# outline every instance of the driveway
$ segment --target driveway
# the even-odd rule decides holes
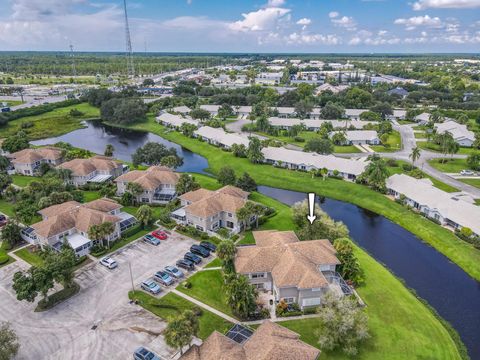
[[[17,301],[12,287],[12,279],[14,272],[29,267],[25,262],[18,261],[0,269],[0,320],[11,322],[20,339],[21,347],[17,359],[130,359],[134,350],[140,346],[145,346],[163,356],[170,356],[170,349],[163,343],[163,337],[159,336],[167,324],[138,306],[130,304],[126,293],[132,289],[128,264],[131,262],[134,284],[138,290],[140,282],[167,265],[173,265],[179,259],[195,241],[174,233],[172,237],[155,247],[139,241],[131,244],[112,256],[119,264],[118,268],[113,270],[106,269],[97,262],[90,264],[79,270],[75,280],[81,285],[80,293],[46,312],[34,313],[35,304]],[[92,329],[92,325],[97,325],[96,330]]]

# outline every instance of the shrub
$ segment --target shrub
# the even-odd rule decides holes
[[[69,115],[75,117],[83,116],[84,114],[84,113],[75,108],[70,110]]]
[[[225,228],[220,228],[217,232],[217,234],[224,238],[228,238],[229,236],[229,231]]]
[[[301,143],[305,142],[305,139],[301,137],[297,136],[295,138],[294,136],[294,141],[299,142],[303,142]]]
[[[402,164],[402,169],[405,171],[411,171],[413,170],[413,166],[409,164]]]
[[[46,299],[40,300],[34,312],[41,312],[49,309],[53,307],[59,303],[62,302],[76,294],[80,290],[80,286],[74,282],[73,285],[65,288],[51,295]]]
[[[182,286],[186,289],[191,289],[192,287],[192,285],[190,281],[186,280],[187,281],[182,282]]]
[[[194,306],[192,309],[192,311],[194,314],[194,315],[199,317],[200,316],[203,314],[203,310],[198,306]]]
[[[34,126],[34,123],[30,121],[26,121],[28,122],[24,122],[21,124],[21,128],[24,129],[30,128]]]
[[[386,163],[387,163],[387,166],[392,167],[398,167],[398,163],[397,160],[393,159],[388,159]]]
[[[10,257],[6,254],[0,254],[0,265],[6,264],[10,259]]]

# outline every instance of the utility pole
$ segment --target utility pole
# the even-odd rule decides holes
[[[72,77],[75,83],[76,74],[76,71],[74,55],[74,48],[72,44],[69,45],[70,50],[70,54],[72,61]]]
[[[126,0],[124,0],[124,13],[125,29],[126,49],[127,71],[127,76],[131,78],[135,77],[135,72],[134,68],[133,57],[131,41],[128,19]]]

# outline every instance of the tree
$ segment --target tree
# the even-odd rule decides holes
[[[183,163],[183,159],[175,155],[170,155],[163,157],[160,161],[160,165],[163,166],[170,168],[176,168],[182,165]]]
[[[150,78],[146,78],[147,79],[144,79],[142,84],[144,85],[142,86],[154,86],[155,84],[154,80]]]
[[[371,105],[373,101],[373,97],[368,91],[355,87],[348,89],[345,95],[345,106],[351,108],[356,108],[358,109],[367,108]]]
[[[421,150],[417,145],[414,149],[413,147],[411,154],[410,153],[409,157],[412,161],[414,167],[415,166],[415,162],[420,158],[421,154]]]
[[[95,224],[90,227],[88,231],[88,237],[93,240],[96,241],[102,241],[103,245],[107,237],[112,234],[115,230],[115,226],[113,223],[109,222],[105,222],[101,224]]]
[[[129,182],[128,184],[127,182],[126,190],[133,195],[134,199],[135,198],[142,194],[144,191],[143,187],[139,184],[134,182]]]
[[[218,117],[225,119],[234,115],[234,112],[232,106],[229,106],[231,105],[224,103],[226,104],[221,105],[218,111]]]
[[[358,354],[358,345],[370,337],[368,330],[368,317],[358,305],[355,299],[340,296],[333,292],[328,292],[322,300],[322,304],[318,310],[319,317],[318,318],[319,324],[318,329],[315,334],[318,338],[318,342],[322,350],[332,351],[339,348],[347,355],[354,356]]]
[[[377,113],[372,111],[365,111],[360,114],[360,120],[365,121],[373,121],[375,122],[380,121],[382,120],[381,116]]]
[[[226,166],[225,166],[220,169],[218,174],[217,181],[224,186],[229,185],[235,185],[236,183],[236,176],[234,171],[232,167]]]
[[[253,163],[259,163],[263,161],[264,157],[262,151],[262,145],[260,139],[256,137],[250,137],[249,145],[248,147],[247,154],[247,158]]]
[[[113,145],[111,144],[107,144],[104,151],[104,156],[110,157],[114,157],[113,156],[115,150]]]
[[[466,113],[461,113],[457,118],[457,122],[461,124],[464,124],[468,123],[469,119],[468,115],[464,114]]]
[[[68,288],[73,285],[74,273],[74,267],[76,263],[76,258],[75,251],[71,247],[65,238],[62,246],[60,252],[46,251],[44,255],[44,263],[43,267],[48,274],[52,277],[52,279],[62,284],[64,288]]]
[[[125,98],[113,98],[102,103],[100,110],[101,118],[105,121],[117,124],[129,124],[144,120],[148,108],[141,99]]]
[[[377,156],[373,156],[370,162],[367,166],[364,171],[357,179],[358,182],[364,183],[376,190],[381,192],[385,192],[385,184],[386,180],[389,175],[385,161],[381,158]]]
[[[247,201],[243,207],[237,210],[236,216],[239,221],[244,223],[248,229],[250,226],[250,219],[255,216],[256,224],[255,228],[256,227],[258,227],[258,222],[259,216],[263,213],[264,209],[260,204],[255,203],[251,201]]]
[[[344,108],[341,106],[337,104],[330,101],[326,103],[326,105],[322,108],[321,113],[321,118],[326,119],[337,119],[342,118],[345,112]]]
[[[152,222],[152,210],[150,206],[146,205],[141,205],[138,209],[136,213],[136,216],[138,220],[141,224],[142,228],[143,229]]]
[[[308,140],[306,144],[305,143],[304,151],[311,152],[315,152],[321,154],[331,154],[333,151],[333,146],[332,141],[328,140],[330,139],[313,138],[313,139]]]
[[[336,145],[342,145],[346,144],[348,140],[347,141],[346,135],[344,131],[336,131],[332,136],[332,142]]]
[[[18,338],[15,332],[11,327],[10,323],[6,322],[2,322],[0,325],[0,360],[7,360],[14,359],[18,352],[20,345],[18,341]]]
[[[476,153],[473,153],[468,156],[466,161],[468,166],[472,169],[476,171],[479,171],[480,169],[480,153],[478,152],[474,152]]]
[[[48,291],[53,288],[54,284],[52,275],[44,268],[33,266],[25,272],[19,271],[14,274],[12,287],[16,293],[16,298],[20,301],[25,300],[32,303],[40,292],[45,300],[48,298]]]
[[[4,172],[0,172],[0,191],[2,191],[4,190],[12,184],[12,180],[11,176]]]
[[[173,156],[177,159],[175,163],[179,164],[184,160],[177,155],[177,150],[173,148],[168,148],[164,145],[156,142],[148,142],[142,147],[138,148],[132,156],[132,161],[135,166],[142,164],[153,165],[160,165],[163,158],[169,156]]]
[[[358,260],[355,255],[353,249],[353,245],[350,239],[346,238],[339,238],[335,240],[333,244],[337,252],[336,256],[339,260],[341,264],[337,266],[337,270],[344,279],[352,281],[356,285],[363,283],[364,279],[364,275]]]
[[[197,128],[197,126],[193,124],[190,124],[185,122],[181,124],[180,130],[184,136],[193,137],[194,133]]]
[[[245,191],[252,192],[257,190],[257,185],[254,179],[246,172],[244,172],[242,176],[237,180],[237,184],[236,185],[240,188]]]
[[[3,243],[7,244],[9,250],[13,248],[22,241],[21,235],[20,234],[21,228],[15,220],[10,220],[3,228],[0,237]]]
[[[176,188],[177,194],[179,195],[192,191],[196,190],[200,188],[200,183],[196,182],[195,177],[191,175],[186,173],[182,173],[179,178]]]
[[[12,153],[28,148],[30,147],[29,141],[27,135],[24,131],[20,131],[13,135],[6,138],[5,139],[2,144],[2,150]]]
[[[233,313],[244,319],[248,318],[251,313],[253,313],[256,307],[257,290],[251,285],[246,276],[236,274],[231,276],[230,276],[228,281],[225,285],[225,290],[227,303],[232,309]]]
[[[312,111],[313,109],[313,104],[310,102],[306,100],[301,100],[295,104],[295,111],[296,115],[302,119],[307,118]]]
[[[10,164],[9,160],[5,156],[1,156],[0,154],[0,171],[6,171],[8,168]]]
[[[380,102],[382,103],[377,103],[375,106],[371,107],[371,109],[372,111],[377,113],[380,114],[380,115],[382,119],[386,119],[387,116],[393,114],[393,110],[391,106],[388,102]]]
[[[234,259],[236,252],[236,247],[233,241],[229,239],[225,239],[220,242],[217,247],[216,251],[218,258],[222,261],[222,265],[224,273],[234,273]]]
[[[238,144],[234,143],[231,147],[232,153],[233,153],[235,157],[239,157],[244,158],[246,157],[247,149],[245,145],[243,144]]]
[[[166,328],[163,332],[163,334],[165,341],[169,346],[178,350],[183,354],[183,348],[191,343],[193,336],[197,336],[199,329],[199,325],[197,316],[190,310],[185,310],[179,315],[170,320],[169,321]]]
[[[197,108],[190,111],[190,115],[193,119],[197,119],[203,122],[204,121],[209,120],[211,115],[209,111],[199,108]]]

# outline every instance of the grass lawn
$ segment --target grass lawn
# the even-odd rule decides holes
[[[98,257],[102,257],[117,250],[122,247],[142,237],[157,228],[154,225],[150,226],[140,230],[134,234],[125,238],[122,238],[118,240],[104,253],[98,256]]]
[[[365,273],[366,285],[357,289],[360,296],[367,304],[366,311],[369,317],[369,325],[371,338],[361,347],[359,355],[355,359],[461,359],[455,344],[446,329],[427,307],[405,288],[406,287],[386,269],[372,258],[364,251],[357,247],[355,252]],[[318,327],[317,318],[300,320],[280,322],[280,324],[300,334],[302,340],[314,346],[318,346],[315,331]],[[330,353],[322,352],[321,359],[346,359],[347,357],[341,352]]]
[[[479,188],[480,188],[480,179],[457,179],[460,181],[473,186]]]
[[[135,291],[135,293],[129,291],[129,298],[132,299],[134,297],[142,307],[163,319],[167,320],[178,315],[183,311],[188,310],[192,310],[196,305],[181,297],[173,293],[169,293],[160,298],[156,298],[150,295],[140,291]],[[204,340],[215,330],[221,333],[226,333],[233,325],[233,324],[218,316],[202,308],[202,312],[199,318],[199,338]]]
[[[204,268],[222,267],[222,263],[220,259],[219,258],[215,258],[214,260],[207,264]]]
[[[16,261],[13,257],[9,256],[3,242],[0,242],[0,259],[2,263],[0,264],[0,268],[9,264]]]
[[[390,133],[386,144],[390,145],[387,148],[383,145],[370,145],[370,148],[376,152],[392,152],[399,151],[401,148],[401,137],[399,132],[397,131],[392,131],[392,133]]]
[[[422,141],[418,141],[420,142],[417,142],[417,146],[423,149],[435,152],[441,152],[440,147],[440,146],[431,142]],[[480,150],[469,147],[460,147],[457,153],[457,154],[468,155],[479,151]]]
[[[167,211],[165,207],[157,206],[151,206],[152,211],[152,215],[153,221],[159,220],[160,215]],[[122,208],[122,211],[124,211],[134,216],[136,216],[139,206],[126,206]]]
[[[230,316],[234,317],[234,316],[230,308],[227,304],[223,284],[223,278],[221,270],[211,270],[207,271],[201,271],[188,278],[188,280],[192,285],[190,289],[186,289],[182,284],[178,285],[176,289]]]
[[[423,132],[415,132],[414,135],[415,138],[418,139],[424,139],[426,138],[426,134]]]
[[[11,175],[13,182],[13,184],[22,187],[28,186],[31,182],[36,181],[40,180],[39,179],[38,177],[31,176],[27,176],[15,174],[13,175]]]
[[[85,202],[89,202],[95,200],[96,200],[102,197],[100,193],[97,191],[83,191],[84,201]]]
[[[0,199],[0,212],[7,215],[7,216],[12,217],[14,216],[13,204],[4,199]]]
[[[383,195],[364,186],[345,181],[330,178],[324,181],[318,178],[312,179],[310,174],[302,172],[277,168],[264,164],[253,164],[246,159],[235,157],[232,153],[223,151],[209,144],[187,137],[176,131],[166,131],[165,127],[154,122],[154,118],[151,115],[147,121],[130,126],[132,128],[151,132],[177,143],[190,150],[207,158],[210,172],[218,173],[219,169],[228,164],[240,175],[244,172],[248,172],[255,180],[259,184],[308,193],[313,192],[319,195],[355,204],[385,217],[405,228],[438,250],[476,279],[480,281],[480,252],[471,245],[459,239],[450,231],[439,226],[389,199]]]
[[[352,145],[347,145],[345,146],[334,146],[334,153],[360,153],[361,151],[356,147]]]
[[[440,161],[446,159],[433,159],[428,161],[429,164],[436,169],[442,172],[449,173],[458,173],[462,170],[466,169],[470,169],[466,162],[466,159],[454,159],[446,158],[447,162],[443,163]]]
[[[31,251],[30,247],[26,247],[16,251],[13,253],[28,263],[33,266],[38,266],[36,267],[43,265],[43,259],[38,255]]]
[[[0,100],[0,104],[6,103],[8,107],[11,107],[23,104],[24,103],[20,100]]]
[[[81,121],[99,117],[99,109],[86,103],[82,103],[56,109],[52,111],[39,115],[25,117],[8,122],[7,125],[0,129],[0,139],[16,133],[21,129],[21,124],[27,122],[32,122],[34,126],[23,130],[27,132],[30,140],[34,140],[38,139],[58,136],[72,131],[77,129],[82,128]],[[76,118],[69,115],[69,114],[72,109],[77,109],[85,114]]]

